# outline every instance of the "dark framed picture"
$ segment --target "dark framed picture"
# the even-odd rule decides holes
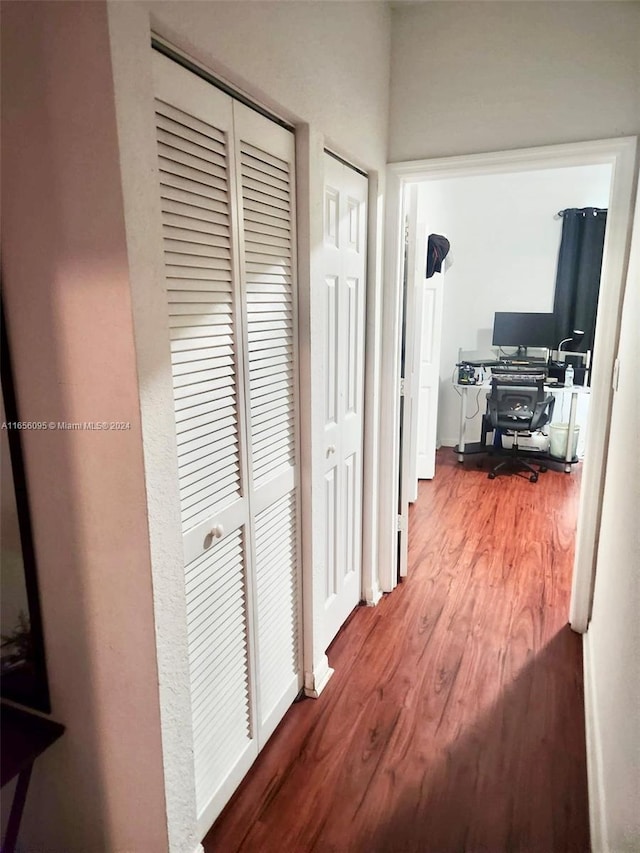
[[[3,306],[1,306],[0,344],[1,348],[2,413],[0,433],[1,517],[0,544],[0,697],[45,712],[50,712],[50,704],[35,556],[22,444],[22,435],[13,378],[10,349]]]

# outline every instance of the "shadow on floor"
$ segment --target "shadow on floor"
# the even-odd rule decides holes
[[[434,763],[433,751],[421,765],[414,754],[408,763],[409,773],[405,776],[399,763],[390,771],[388,803],[374,829],[363,828],[358,842],[349,846],[349,850],[376,853],[498,853],[517,851],[524,853],[588,853],[589,839],[582,677],[582,639],[566,626],[523,668],[498,701],[454,741],[443,747]],[[321,843],[315,849],[325,849]]]

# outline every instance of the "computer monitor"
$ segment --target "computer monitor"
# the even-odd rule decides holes
[[[555,343],[555,315],[551,313],[513,312],[496,312],[494,322],[492,344],[499,347],[517,347],[520,351],[529,347],[537,347],[552,348]]]

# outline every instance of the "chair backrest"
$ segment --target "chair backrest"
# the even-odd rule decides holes
[[[527,430],[531,428],[533,419],[539,409],[538,404],[545,401],[544,380],[544,374],[507,373],[492,377],[492,389],[488,400],[489,414],[491,422],[494,427],[517,430]]]

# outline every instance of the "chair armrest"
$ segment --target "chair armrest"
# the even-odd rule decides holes
[[[537,430],[542,423],[547,423],[552,420],[555,403],[555,398],[553,395],[549,395],[542,401],[536,404],[533,416],[531,420],[530,427],[531,431]],[[548,416],[547,420],[543,422],[543,417],[548,408]]]

